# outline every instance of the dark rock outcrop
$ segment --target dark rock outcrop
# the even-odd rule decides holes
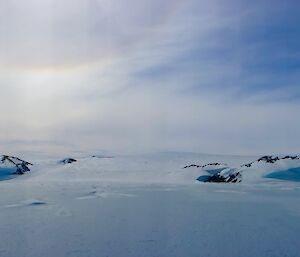
[[[60,163],[65,164],[70,164],[74,162],[77,162],[77,160],[73,158],[67,158],[62,160],[61,159]]]
[[[200,167],[203,168],[211,166],[227,166],[227,164],[223,163],[210,163],[206,164]]]
[[[95,158],[104,159],[109,158],[113,158],[113,156],[99,155],[93,155],[90,157]]]
[[[193,164],[183,167],[183,169],[192,168],[192,167],[205,169],[203,168],[210,168],[204,170],[208,173],[207,175],[203,175],[198,177],[197,180],[202,182],[221,183],[237,183],[241,182],[242,178],[241,172],[234,168],[230,168],[227,164],[223,163],[216,162],[214,163],[210,163],[203,165],[199,165]]]
[[[188,166],[183,167],[183,169],[192,168],[193,167],[200,168],[201,166],[200,165],[192,164],[190,165],[186,165]]]
[[[193,164],[183,167],[183,169],[194,167],[199,168],[204,168],[210,166],[222,166],[220,165],[224,166],[223,165],[227,166],[227,164],[221,163],[210,163],[203,165],[199,165]]]
[[[299,156],[292,156],[288,155],[283,157],[273,156],[264,156],[255,161],[252,162],[247,164],[241,165],[241,167],[246,167],[250,168],[254,163],[265,162],[263,163],[268,163],[272,164],[275,163],[280,160],[289,160],[287,159],[294,160],[299,160],[300,158]]]
[[[281,158],[282,160],[289,159],[293,160],[298,159],[299,161],[300,157],[298,156],[291,156],[287,155],[287,156]]]
[[[226,168],[217,173],[213,175],[206,175],[198,177],[197,180],[202,182],[219,183],[238,183],[242,181],[242,177],[241,172],[235,169],[231,168]]]
[[[34,165],[33,164],[27,161],[20,159],[21,158],[6,155],[2,155],[1,158],[1,163],[4,164],[10,164],[15,166],[16,168],[15,174],[21,175],[29,171],[30,171],[29,165],[30,166]]]
[[[194,167],[197,168],[201,168],[206,171],[207,175],[198,176],[197,180],[203,182],[226,183],[238,183],[242,181],[242,169],[232,168],[227,165],[227,164],[215,162],[216,163],[210,163],[203,165],[192,164],[182,168],[185,169]],[[300,160],[300,156],[294,155],[287,155],[282,157],[276,156],[271,156],[267,155],[261,157],[255,161],[250,163],[241,165],[241,167],[245,167],[250,168],[253,164],[258,163],[264,163],[273,164],[281,160]],[[220,165],[222,167],[216,167]]]

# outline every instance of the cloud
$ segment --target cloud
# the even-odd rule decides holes
[[[106,149],[117,152],[163,150],[168,150],[247,154],[270,152],[300,152],[297,136],[300,124],[296,117],[300,106],[299,72],[299,24],[296,11],[297,2],[261,1],[250,2],[244,1],[176,1],[98,0],[81,1],[35,0],[19,1],[0,1],[0,34],[3,39],[0,44],[1,93],[0,106],[2,113],[0,133],[4,148],[18,149],[16,142],[29,142],[60,142],[67,149]],[[31,146],[47,149],[46,143]]]
[[[128,52],[137,44],[151,33],[152,29],[162,23],[173,7],[177,5],[177,1],[143,1],[131,0],[123,1],[113,0],[109,1],[105,0],[67,0],[63,1],[51,0],[40,1],[36,0],[19,1],[15,0],[5,1],[0,2],[0,30],[3,37],[1,49],[1,65],[6,66],[16,66],[22,69],[27,69],[32,67],[49,66],[53,68],[57,66],[74,66],[92,62],[99,62],[103,59],[108,59]]]

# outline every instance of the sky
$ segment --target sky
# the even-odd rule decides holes
[[[86,0],[0,0],[0,106],[2,113],[0,123],[0,152],[39,151],[105,151],[117,153],[132,153],[160,151],[178,151],[229,154],[300,153],[300,30],[299,1],[255,0]]]

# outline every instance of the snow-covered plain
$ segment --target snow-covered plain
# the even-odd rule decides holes
[[[78,162],[66,163],[56,158],[26,159],[34,164],[29,172],[11,179],[0,181],[0,257],[7,257],[94,257],[101,256],[124,257],[128,256],[139,257],[210,257],[257,257],[293,257],[300,256],[300,184],[297,180],[300,164],[299,160],[284,159],[273,163],[255,162],[249,167],[241,167],[241,165],[257,160],[260,156],[229,156],[186,153],[159,153],[143,155],[84,157],[71,156]],[[196,180],[199,176],[209,174],[209,168],[182,168],[191,164],[204,165],[213,162],[219,162],[242,172],[242,183],[203,183]],[[0,170],[6,177],[10,167],[0,165]]]

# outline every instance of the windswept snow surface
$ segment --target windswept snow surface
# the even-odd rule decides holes
[[[281,160],[275,163],[255,163],[249,168],[240,166],[259,159],[259,155],[253,157],[212,155],[181,153],[161,153],[146,155],[86,157],[73,156],[78,162],[65,164],[56,159],[35,160],[30,172],[10,180],[0,181],[0,257],[7,257],[76,257],[100,257],[104,256],[121,257],[131,256],[136,257],[210,257],[255,257],[259,256],[270,257],[300,257],[299,237],[300,233],[300,182],[266,177],[274,172],[288,170],[300,167],[299,160]],[[225,163],[224,167],[230,167],[242,170],[242,182],[237,184],[217,183],[203,183],[195,181],[199,176],[212,173],[215,167],[192,168],[182,168],[194,163],[200,166],[213,162]]]

